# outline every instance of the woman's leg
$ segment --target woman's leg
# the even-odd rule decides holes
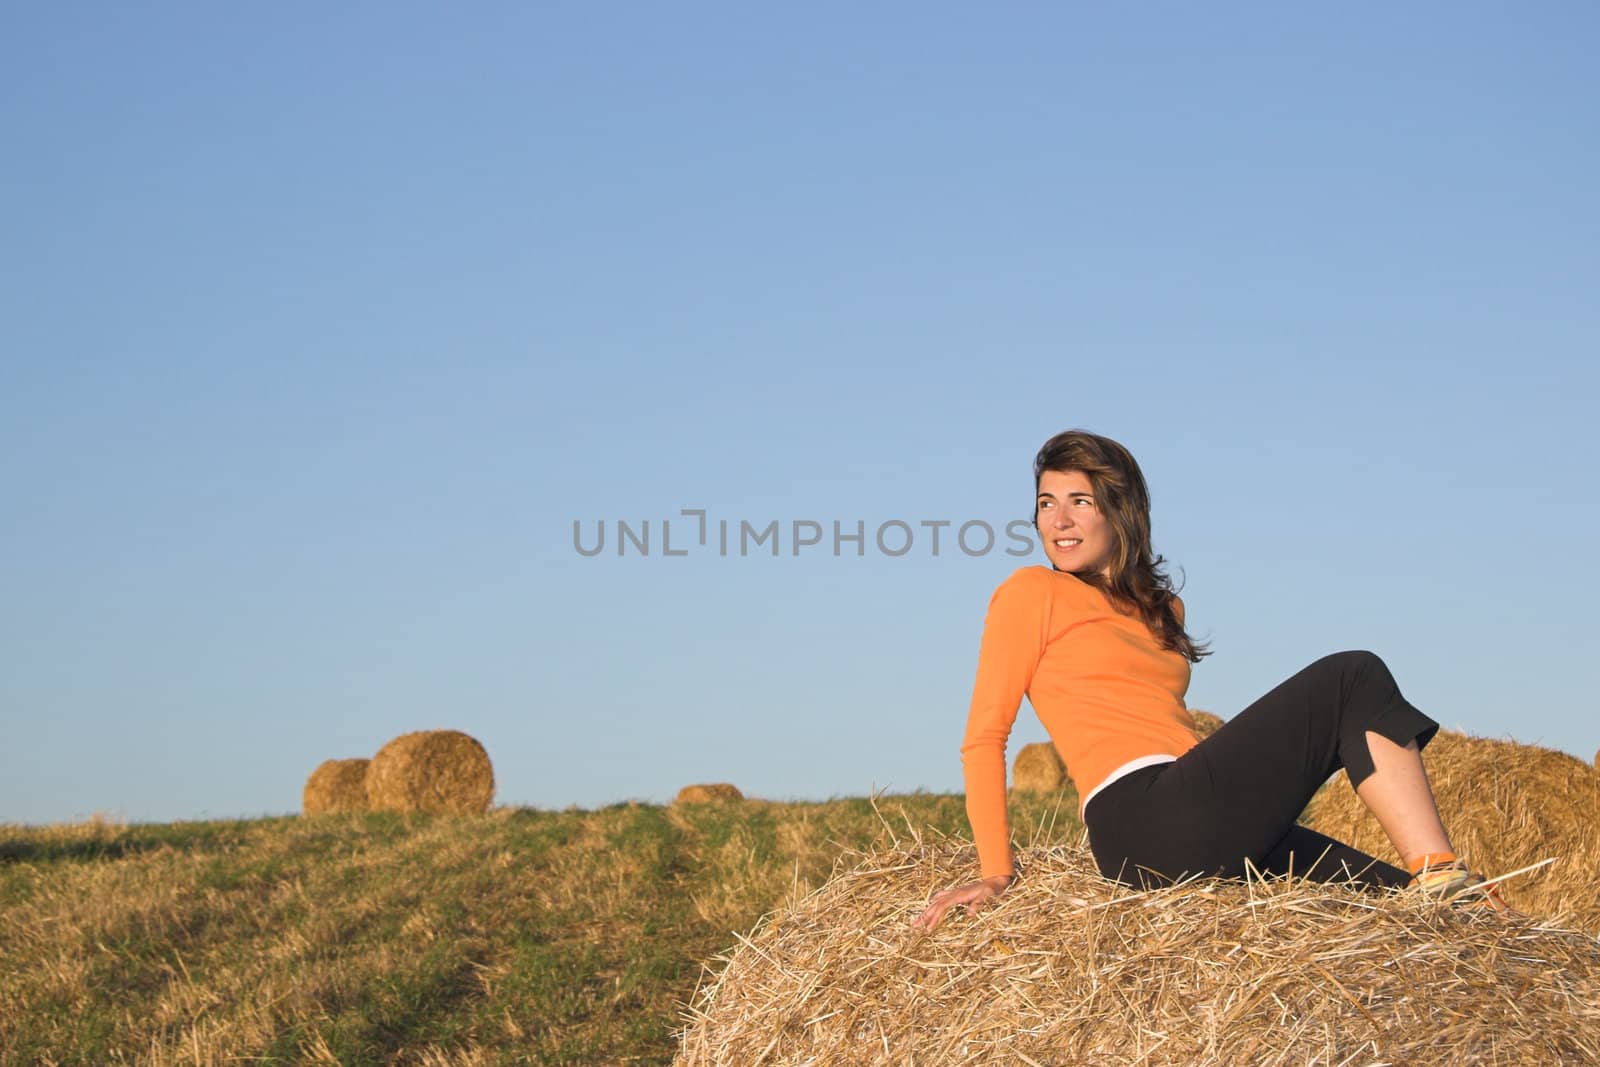
[[[1318,882],[1350,882],[1365,888],[1405,886],[1411,877],[1406,872],[1307,827],[1294,825],[1257,866],[1263,874],[1294,875]]]
[[[1388,740],[1407,759],[1418,758],[1404,746],[1413,741],[1419,750],[1436,732],[1439,725],[1404,700],[1386,666],[1371,652],[1346,652],[1320,659],[1262,697],[1176,762],[1142,772],[1122,790],[1120,781],[1095,798],[1088,813],[1091,845],[1104,873],[1145,868],[1173,878],[1196,873],[1241,876],[1248,863],[1271,873],[1283,873],[1292,860],[1295,870],[1334,877],[1345,868],[1372,885],[1404,882],[1404,872],[1340,845],[1332,862],[1321,857],[1331,840],[1295,830],[1295,821],[1318,788],[1342,766],[1360,795],[1369,779],[1397,828],[1415,818],[1415,791],[1407,789],[1406,764],[1368,740],[1371,735]]]
[[[1163,827],[1158,807],[1149,800],[1150,792],[1168,765],[1146,768],[1122,778],[1095,796],[1085,815],[1091,848],[1103,876],[1137,888],[1152,888],[1196,873],[1241,877],[1251,868],[1263,875],[1293,875],[1320,882],[1346,882],[1369,889],[1406,885],[1409,874],[1304,826],[1293,825],[1264,856],[1235,864],[1202,862],[1197,867],[1175,860],[1171,827]]]
[[[1376,771],[1356,787],[1357,795],[1374,815],[1404,861],[1409,865],[1424,855],[1455,851],[1441,822],[1420,756],[1420,751],[1415,738],[1402,746],[1376,733],[1368,732],[1366,738]]]

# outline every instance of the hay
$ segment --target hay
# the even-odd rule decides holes
[[[457,814],[481,814],[486,812],[494,796],[493,769],[486,751],[476,739],[453,729],[407,733],[390,741],[374,755],[366,775],[366,787],[371,810],[412,811]]]
[[[739,801],[744,799],[742,792],[734,785],[727,783],[710,783],[706,784],[694,784],[683,787],[676,796],[673,803],[684,804],[729,801]]]
[[[1600,773],[1571,755],[1551,749],[1441,730],[1424,750],[1424,764],[1446,828],[1457,850],[1476,868],[1487,873],[1511,871],[1550,857],[1559,857],[1555,864],[1505,885],[1504,894],[1512,907],[1535,914],[1548,921],[1600,934],[1600,895],[1595,886],[1600,866]],[[1320,789],[1300,821],[1388,862],[1398,862],[1391,843],[1341,774]]]
[[[1138,893],[1101,878],[1084,846],[1018,850],[1021,879],[1003,898],[972,917],[953,909],[938,930],[922,936],[908,926],[934,891],[973,879],[978,863],[970,845],[948,843],[931,847],[915,844],[870,856],[760,926],[697,993],[681,1036],[677,1067],[726,1067],[1019,1064],[1177,1064],[1600,1063],[1600,943],[1581,933],[1440,906],[1403,891],[1373,893],[1294,880],[1236,882],[1210,880]]]
[[[1014,761],[1012,771],[1012,790],[1029,792],[1051,792],[1061,790],[1069,784],[1064,764],[1051,743],[1033,743],[1022,746]]]
[[[1190,714],[1195,723],[1195,732],[1199,738],[1204,739],[1217,731],[1224,724],[1224,720],[1219,716],[1207,711],[1190,709]]]
[[[308,778],[303,791],[303,814],[310,815],[332,812],[357,812],[367,810],[368,805],[365,781],[369,760],[364,759],[330,759],[319,765]]]

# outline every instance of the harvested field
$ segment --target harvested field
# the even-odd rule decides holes
[[[901,1064],[1277,1064],[1470,1063],[1541,1064],[1600,1062],[1600,943],[1585,933],[1440,906],[1395,890],[1376,893],[1296,881],[1198,881],[1142,893],[1101,879],[1085,846],[1021,849],[1020,882],[998,902],[970,917],[957,909],[929,935],[908,927],[932,892],[971,879],[977,860],[970,845],[912,845],[870,855],[757,928],[699,991],[675,1063],[687,1067],[805,1064],[828,1067]]]

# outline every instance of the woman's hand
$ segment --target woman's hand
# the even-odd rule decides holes
[[[965,905],[970,915],[975,914],[979,903],[998,897],[1013,883],[1014,875],[1000,875],[946,890],[934,895],[928,906],[912,923],[913,927],[925,931],[931,931],[941,922],[945,914],[950,908]]]

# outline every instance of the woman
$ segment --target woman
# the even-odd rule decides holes
[[[1243,877],[1247,863],[1267,874],[1296,874],[1319,881],[1346,881],[1370,888],[1411,885],[1442,900],[1456,896],[1506,910],[1496,888],[1458,862],[1437,811],[1419,754],[1439,725],[1405,701],[1383,661],[1369,652],[1342,652],[1311,663],[1200,742],[1183,701],[1193,664],[1209,653],[1184,631],[1184,608],[1151,545],[1149,493],[1136,462],[1124,447],[1102,436],[1072,429],[1048,440],[1035,458],[1036,525],[1053,569],[1025,566],[1000,585],[990,602],[962,752],[969,818],[979,856],[981,880],[937,893],[913,925],[931,931],[952,906],[976,907],[1002,894],[1015,879],[1006,809],[1005,743],[1025,694],[1050,734],[1078,791],[1091,851],[1103,876],[1141,887],[1194,874]],[[1404,871],[1295,823],[1316,790],[1341,766],[1406,863]]]

